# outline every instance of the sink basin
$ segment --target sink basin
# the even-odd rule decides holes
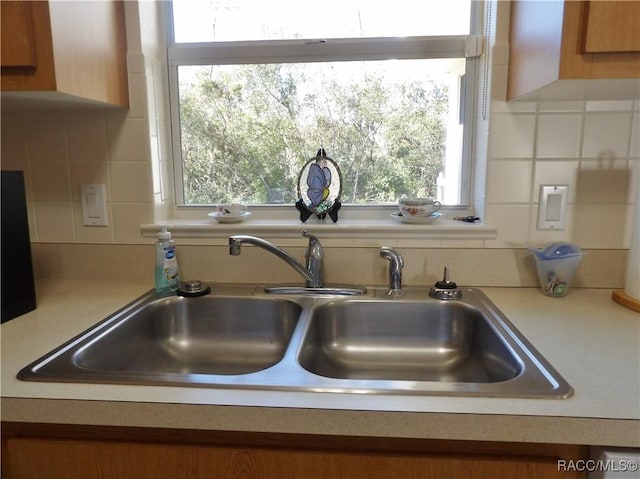
[[[204,374],[246,374],[264,369],[278,362],[284,354],[300,312],[300,307],[295,303],[287,301],[250,298],[214,298],[210,297],[188,298],[174,296],[151,302],[112,326],[82,347],[73,356],[73,361],[81,368],[98,371],[105,371]]]
[[[471,382],[484,383],[505,381],[516,377],[522,370],[521,362],[499,337],[497,332],[478,309],[458,302],[390,301],[353,300],[326,304],[315,310],[303,341],[299,358],[302,366],[311,372],[331,378],[424,381]]]
[[[562,398],[570,396],[573,390],[479,289],[463,289],[463,299],[446,301],[429,298],[424,290],[410,290],[402,298],[388,298],[385,289],[370,288],[366,295],[346,297],[325,292],[269,295],[261,287],[216,285],[210,295],[194,298],[148,293],[21,370],[17,378],[29,381],[41,381],[159,385],[370,394],[445,395],[458,396]]]
[[[242,375],[265,369],[281,360],[286,350],[302,309],[297,303],[284,299],[241,297],[212,297],[185,298],[177,296],[156,298],[151,294],[122,310],[82,335],[52,353],[50,359],[33,368],[22,370],[18,377],[24,380],[42,378],[102,382],[116,382],[153,383],[176,382],[176,378],[197,375]]]

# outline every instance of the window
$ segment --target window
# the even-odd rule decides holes
[[[342,175],[342,203],[357,205],[387,205],[403,195],[432,196],[449,205],[467,205],[469,195],[470,152],[476,69],[480,41],[474,26],[478,4],[470,0],[419,1],[415,0],[327,0],[320,2],[245,0],[172,0],[172,26],[169,56],[177,206],[211,205],[222,201],[240,201],[255,205],[294,204],[300,169],[321,148],[339,165]]]

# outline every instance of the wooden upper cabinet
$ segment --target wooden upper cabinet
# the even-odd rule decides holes
[[[123,1],[106,0],[64,1],[59,0],[41,1],[4,1],[0,2],[2,23],[1,38],[2,92],[50,92],[55,98],[94,102],[128,108],[128,83],[126,61],[126,38]]]
[[[36,68],[35,36],[33,24],[33,18],[32,5],[30,2],[18,1],[4,1],[1,5],[1,34],[2,36],[0,60],[2,67],[13,67]]]
[[[640,2],[599,0],[585,1],[565,0],[561,1],[511,0],[511,11],[509,65],[507,99],[615,99],[640,97]]]
[[[584,34],[585,46],[584,53],[631,52],[640,52],[640,2],[635,1],[589,1],[587,5]]]

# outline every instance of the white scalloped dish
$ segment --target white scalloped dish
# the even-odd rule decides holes
[[[418,224],[423,225],[428,224],[432,224],[438,220],[443,214],[439,212],[435,212],[430,215],[426,216],[414,216],[404,215],[400,212],[396,212],[389,215],[395,220],[403,223],[412,224]]]
[[[243,221],[252,215],[252,213],[247,211],[238,216],[222,215],[216,211],[216,212],[207,213],[209,217],[214,219],[220,223],[238,223]]]

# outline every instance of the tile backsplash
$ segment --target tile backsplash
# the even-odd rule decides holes
[[[451,267],[451,279],[462,285],[471,285],[479,287],[537,287],[538,281],[533,256],[523,249],[468,248],[421,248],[401,249],[405,264],[403,271],[403,284],[409,286],[431,285],[442,278],[443,267]],[[153,282],[154,249],[152,245],[33,243],[32,248],[36,278],[95,279],[122,279],[124,274],[128,280],[146,281],[151,289]],[[206,281],[275,284],[300,284],[300,276],[292,268],[284,267],[280,259],[257,248],[248,248],[239,256],[228,255],[228,245],[188,245],[181,242],[178,247],[178,259],[182,279],[199,278]],[[379,257],[379,247],[364,246],[356,248],[325,247],[325,281],[335,284],[388,284],[388,262]],[[626,250],[589,250],[582,261],[572,285],[578,287],[619,289],[624,287],[624,270]],[[304,247],[286,247],[287,251],[299,258],[304,258]]]
[[[508,65],[508,42],[509,2],[497,2],[495,38],[491,39],[489,53],[491,60],[491,103],[488,136],[485,205],[485,222],[498,227],[498,239],[484,242],[486,247],[521,247],[525,245],[540,245],[550,241],[572,241],[584,248],[603,249],[629,249],[633,213],[640,167],[640,99],[620,101],[575,101],[505,102]],[[559,231],[537,230],[540,185],[569,185],[566,229]]]
[[[140,243],[139,223],[151,219],[151,169],[148,151],[148,134],[138,118],[129,118],[126,113],[88,110],[31,110],[18,112],[2,112],[2,169],[24,169],[32,240],[41,242]],[[80,201],[80,184],[106,184],[109,227],[83,227]]]
[[[558,240],[574,241],[585,248],[628,248],[635,193],[638,183],[638,150],[640,118],[637,101],[602,102],[531,103],[512,105],[495,101],[491,119],[486,188],[486,222],[498,227],[499,237],[487,246],[500,247],[515,247]],[[567,227],[561,231],[537,230],[539,186],[548,185],[569,185]]]
[[[556,240],[569,240],[591,249],[625,249],[629,247],[631,222],[640,161],[640,101],[506,102],[507,40],[505,13],[498,11],[496,38],[491,46],[491,100],[489,110],[486,156],[486,176],[484,202],[484,222],[498,227],[498,238],[483,243],[486,248],[521,248]],[[166,101],[161,98],[166,78],[160,63],[137,48],[131,30],[141,26],[128,22],[131,110],[51,109],[2,110],[1,167],[25,170],[32,241],[40,243],[88,243],[137,244],[150,243],[140,235],[139,224],[152,222],[159,203],[166,199],[159,186],[167,181],[158,165],[169,160],[168,127]],[[538,195],[541,184],[565,184],[569,186],[567,228],[562,231],[537,231]],[[79,193],[82,183],[106,184],[109,227],[83,227]]]

